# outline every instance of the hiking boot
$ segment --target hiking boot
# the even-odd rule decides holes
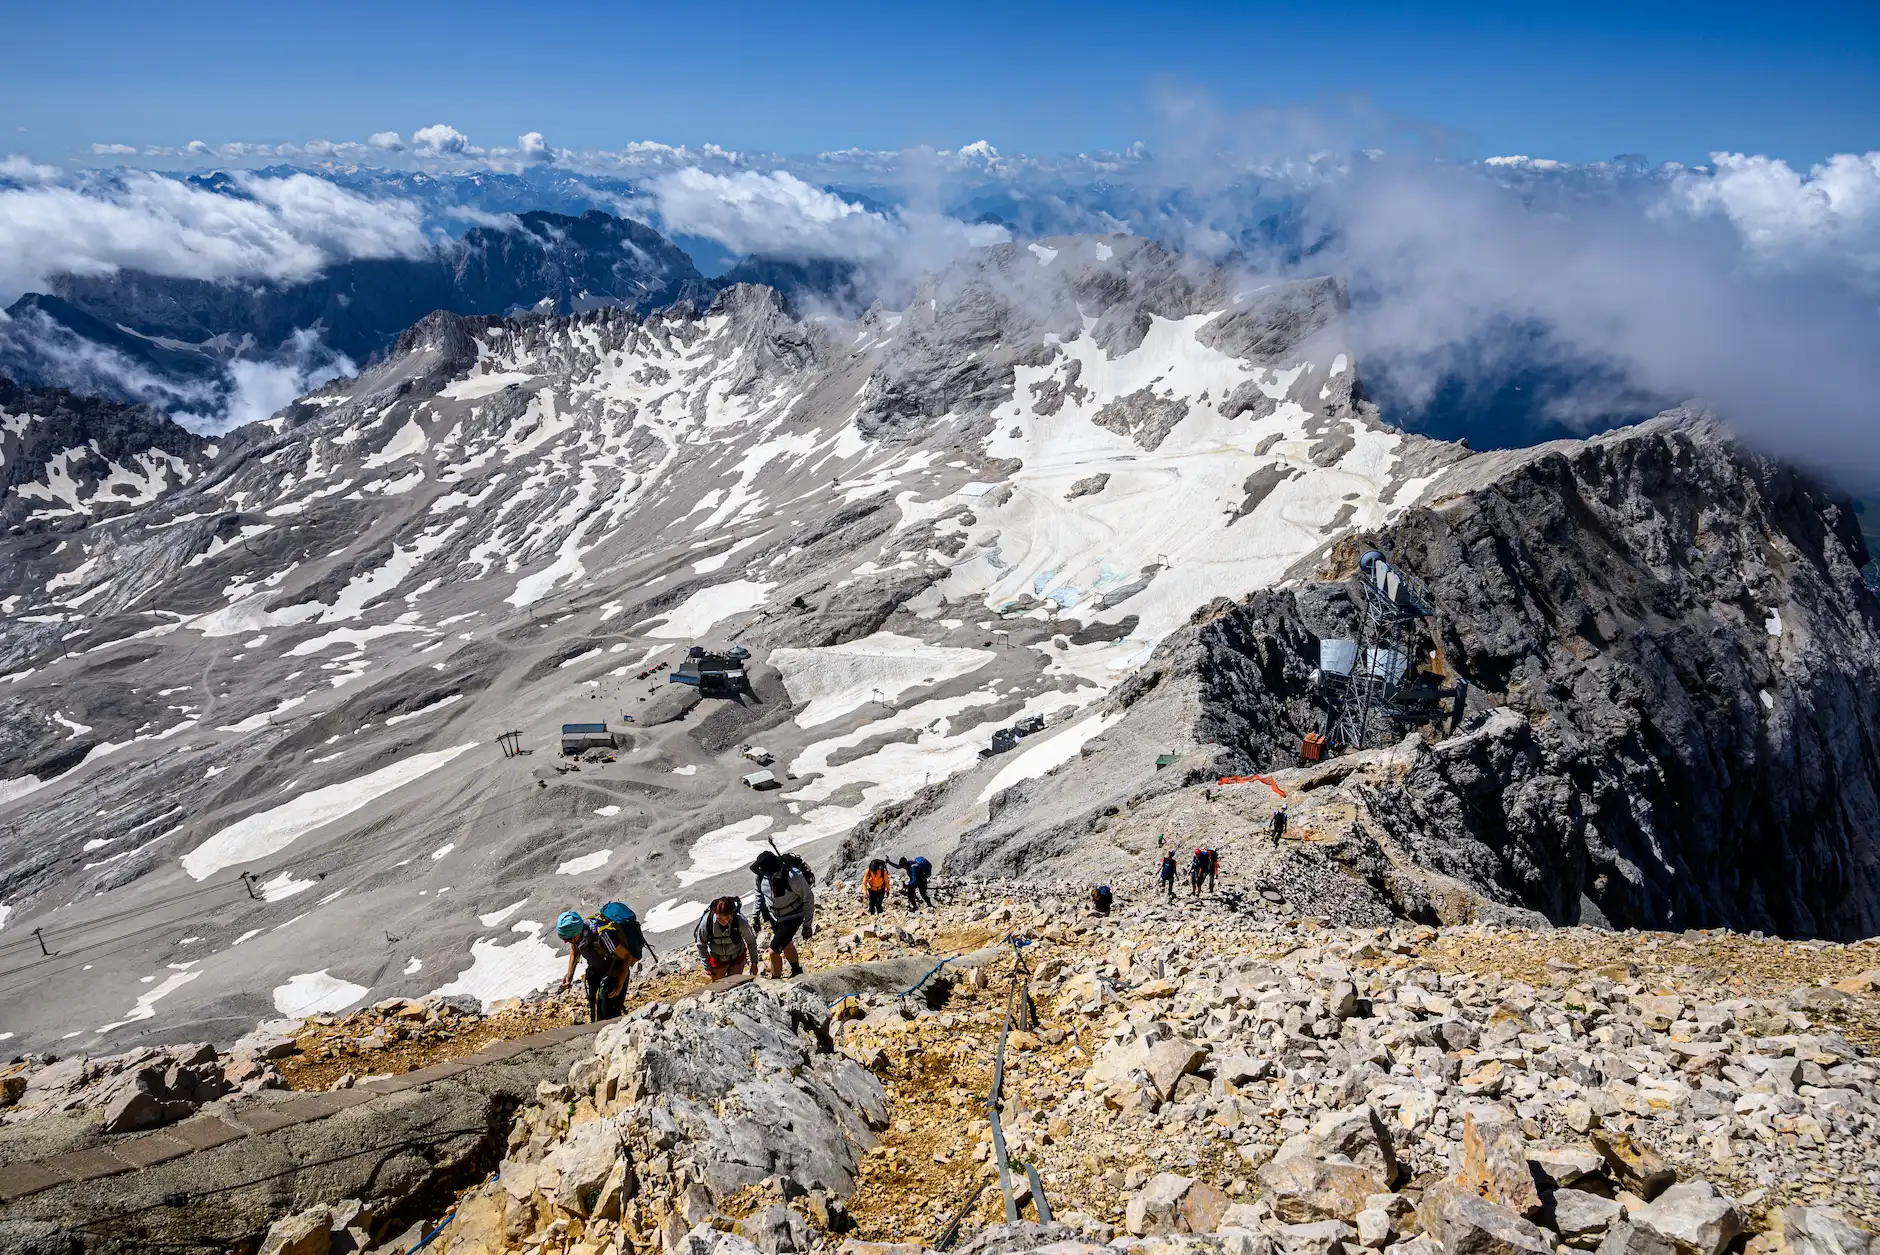
[[[803,973],[803,968],[801,962],[794,962],[790,964],[790,976],[793,978],[800,977]]]

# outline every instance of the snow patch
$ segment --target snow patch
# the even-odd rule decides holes
[[[462,699],[462,694],[451,694],[424,706],[404,713],[388,717],[385,722],[389,726],[415,719],[456,703]]]
[[[755,609],[762,604],[773,586],[769,583],[740,579],[712,586],[694,593],[682,603],[664,613],[665,623],[646,632],[646,636],[663,639],[692,639],[705,635],[710,628],[731,615]]]
[[[982,804],[1000,791],[1021,781],[1042,776],[1076,757],[1084,745],[1121,717],[1121,711],[1116,711],[1088,717],[1020,753],[1003,767],[982,790],[977,799]]]
[[[496,927],[522,908],[531,899],[525,898],[499,910],[478,916],[479,921],[483,927],[488,928]]]
[[[316,972],[294,975],[286,984],[276,987],[272,993],[273,1005],[282,1016],[295,1019],[317,1014],[337,1013],[353,1006],[367,995],[370,988],[332,977],[327,969]]]
[[[575,875],[597,870],[607,864],[611,857],[612,849],[603,849],[560,863],[555,872],[560,875]]]
[[[475,375],[453,382],[439,391],[438,396],[443,399],[460,400],[472,400],[491,395],[504,390],[511,385],[525,382],[537,376],[520,372],[494,372],[489,374]]]
[[[804,648],[781,648],[773,651],[769,661],[782,673],[789,695],[808,704],[794,719],[800,727],[809,728],[832,721],[877,699],[891,705],[900,694],[916,687],[944,682],[986,666],[995,659],[991,651],[934,646],[896,633],[878,632],[868,637],[836,646]]]
[[[686,886],[719,874],[746,868],[760,849],[753,839],[769,829],[774,821],[770,815],[758,815],[711,830],[695,840],[690,850],[691,866],[677,873],[680,886]]]
[[[285,699],[270,710],[257,713],[230,725],[219,725],[217,730],[227,732],[252,732],[266,726],[278,716],[302,704],[308,699],[304,696]]]
[[[133,1009],[125,1018],[99,1026],[98,1033],[106,1033],[130,1023],[152,1019],[155,1015],[155,1003],[200,976],[201,971],[179,971],[165,980],[161,984],[139,996]],[[155,980],[153,976],[145,980]]]
[[[473,942],[471,964],[454,979],[431,992],[438,995],[468,994],[480,999],[486,1012],[503,999],[524,995],[558,982],[565,959],[564,952],[544,944],[539,938],[544,925],[533,921],[519,921],[510,931],[527,935],[505,947],[494,939],[479,939]]]
[[[296,895],[314,887],[318,882],[314,880],[295,880],[289,872],[283,871],[272,879],[259,885],[264,900],[271,902],[283,900]]]
[[[643,930],[650,933],[668,932],[694,925],[706,908],[706,904],[695,900],[681,900],[674,898],[665,900],[647,912],[642,918]]]
[[[226,868],[278,853],[305,834],[353,813],[380,797],[418,779],[477,746],[472,742],[446,749],[411,756],[365,776],[312,791],[223,828],[182,858],[183,869],[198,881]]]

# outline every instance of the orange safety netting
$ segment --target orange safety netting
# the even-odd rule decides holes
[[[1218,781],[1219,785],[1226,785],[1252,783],[1261,783],[1267,785],[1277,795],[1282,798],[1287,796],[1286,792],[1280,787],[1272,777],[1261,775],[1249,776],[1227,776],[1219,777]]]

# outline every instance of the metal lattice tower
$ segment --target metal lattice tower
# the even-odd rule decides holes
[[[1363,749],[1385,744],[1396,737],[1398,724],[1428,722],[1442,714],[1441,701],[1453,698],[1452,722],[1459,720],[1466,694],[1467,682],[1459,680],[1449,688],[1439,688],[1429,674],[1411,668],[1420,648],[1420,624],[1435,611],[1426,587],[1413,575],[1391,565],[1381,552],[1369,551],[1359,560],[1361,594],[1357,639],[1321,640],[1319,682],[1330,703],[1324,737],[1333,749]]]

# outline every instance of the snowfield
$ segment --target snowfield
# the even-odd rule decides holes
[[[475,747],[475,743],[467,743],[445,750],[416,755],[349,782],[314,790],[224,828],[181,858],[185,872],[198,881],[219,871],[281,852],[303,835],[334,822],[416,780]]]

